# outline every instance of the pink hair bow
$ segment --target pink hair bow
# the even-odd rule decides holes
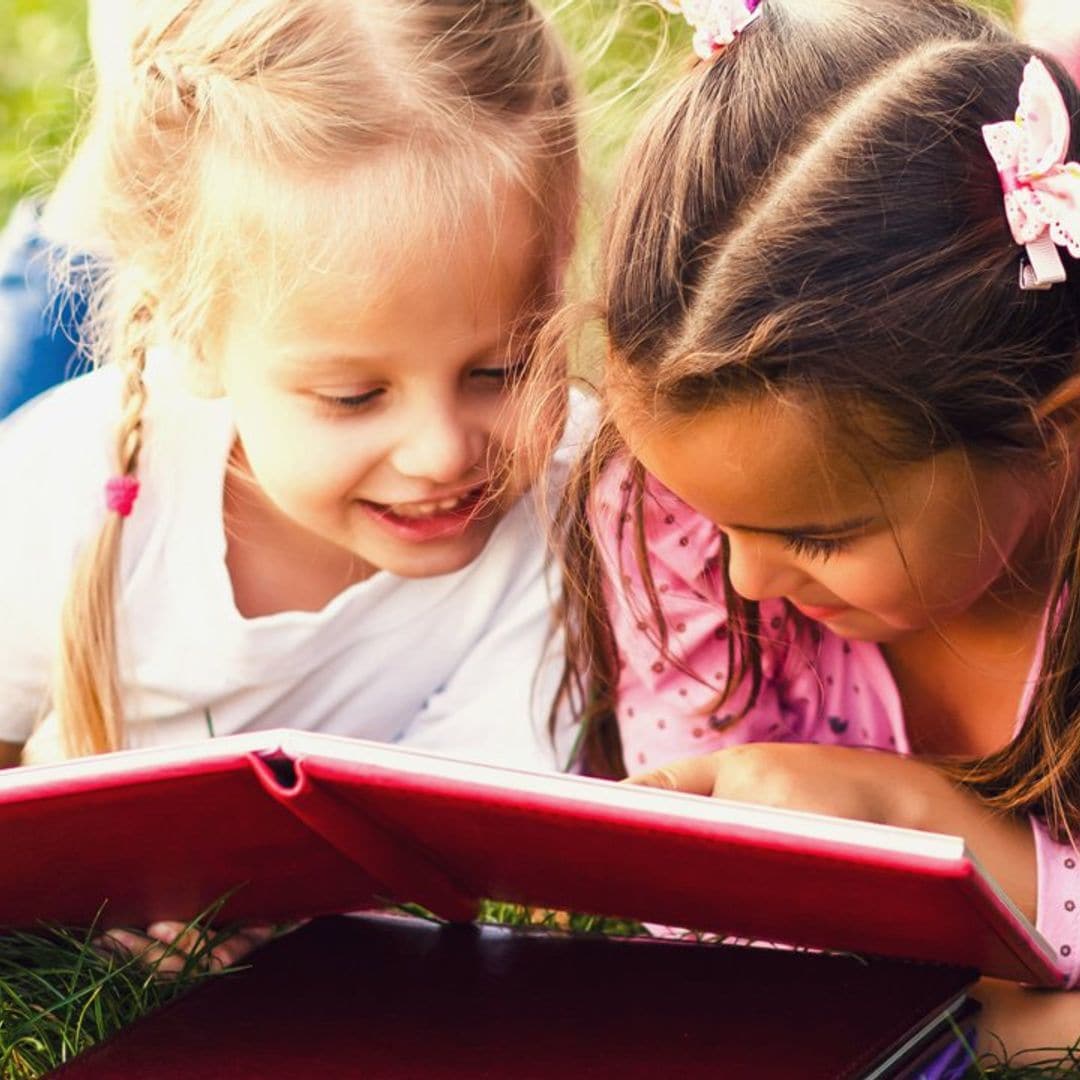
[[[996,165],[1003,190],[1007,218],[1015,241],[1026,248],[1027,259],[1021,268],[1021,289],[1046,289],[1066,280],[1066,271],[1057,247],[1065,247],[1074,258],[1080,258],[1080,163],[1065,161],[1071,139],[1071,120],[1060,90],[1044,63],[1034,56],[1025,68],[1015,120],[983,126],[983,137]]]
[[[694,48],[698,56],[704,60],[708,60],[734,41],[738,35],[759,16],[762,0],[659,0],[662,7],[669,12],[682,14],[695,31]]]

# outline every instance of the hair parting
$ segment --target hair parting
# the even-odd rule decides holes
[[[711,62],[698,64],[659,101],[627,155],[604,234],[600,312],[606,333],[610,405],[626,416],[660,424],[732,402],[772,398],[806,404],[837,441],[885,463],[916,462],[954,447],[989,465],[1045,471],[1047,461],[1074,450],[1080,335],[1080,264],[1070,262],[1067,282],[1044,292],[1018,289],[1019,250],[1008,228],[997,169],[982,140],[982,127],[1012,117],[1030,50],[988,17],[955,0],[765,0],[753,25]],[[947,761],[941,766],[999,810],[1043,815],[1057,837],[1080,833],[1080,483],[1060,493],[1071,523],[1051,597],[1041,674],[1020,735],[1004,750],[979,761]],[[588,529],[590,501],[604,469],[625,467],[630,453],[609,418],[579,468],[560,518],[569,581],[564,619],[571,643],[564,692],[587,704],[582,760],[622,773],[616,721],[619,657],[604,611],[599,560]],[[731,648],[728,685],[760,686],[762,633],[755,607],[733,595],[722,554]],[[671,652],[641,533],[645,493],[638,468],[627,508],[659,643]],[[1043,56],[1073,118],[1080,116],[1080,92],[1059,64]],[[1067,160],[1080,160],[1080,128],[1075,123]]]

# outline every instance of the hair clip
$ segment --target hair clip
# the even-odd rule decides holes
[[[694,48],[697,55],[706,61],[711,59],[736,39],[740,33],[759,16],[763,0],[659,0],[660,5],[669,12],[682,15],[695,31]]]
[[[984,140],[996,165],[1002,187],[1006,215],[1015,242],[1026,249],[1020,272],[1021,290],[1046,290],[1066,280],[1066,270],[1058,248],[1065,247],[1074,258],[1080,258],[1080,163],[1065,161],[1071,141],[1071,118],[1059,88],[1043,62],[1034,56],[1025,67],[1015,120],[986,125],[982,129]]]
[[[116,513],[123,518],[127,518],[131,514],[140,486],[138,479],[131,475],[116,475],[107,481],[105,487],[106,505],[108,510]]]

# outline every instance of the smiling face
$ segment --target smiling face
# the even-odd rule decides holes
[[[213,369],[221,390],[230,398],[244,467],[270,514],[313,557],[332,560],[334,550],[367,567],[413,578],[458,571],[478,556],[498,522],[529,483],[514,452],[523,439],[520,411],[511,389],[525,358],[520,322],[536,289],[534,222],[525,194],[508,195],[494,227],[484,213],[458,230],[458,241],[406,258],[391,280],[347,287],[348,274],[317,279],[288,295],[267,320],[260,304],[238,305],[224,327]],[[367,251],[368,268],[381,265],[376,249]]]
[[[1025,572],[1045,536],[1046,493],[1039,484],[1004,469],[976,464],[960,450],[947,450],[919,463],[877,468],[870,479],[851,456],[825,446],[819,417],[788,402],[731,404],[667,423],[626,422],[621,429],[633,453],[664,485],[725,532],[730,546],[729,578],[735,591],[748,600],[783,598],[842,637],[886,643],[931,626],[942,626]]]

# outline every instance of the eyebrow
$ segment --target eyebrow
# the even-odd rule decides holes
[[[370,367],[392,362],[392,357],[384,354],[355,354],[330,352],[324,353],[305,354],[301,348],[287,352],[288,359],[292,361],[301,360],[313,370],[332,372],[349,369]],[[509,342],[509,338],[488,342],[463,359],[464,366],[478,364],[486,360],[495,358],[504,353]]]
[[[864,528],[876,519],[876,515],[868,515],[829,524],[814,522],[780,528],[771,528],[741,524],[732,524],[726,527],[737,531],[780,536],[809,535],[823,536],[844,534]]]

